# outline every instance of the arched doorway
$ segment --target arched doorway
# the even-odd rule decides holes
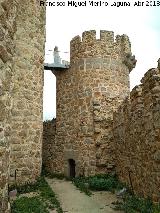
[[[72,178],[74,178],[76,174],[75,173],[75,168],[76,164],[75,166],[75,160],[71,159],[68,160],[69,164],[69,176]]]

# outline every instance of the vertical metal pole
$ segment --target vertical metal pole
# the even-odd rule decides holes
[[[133,183],[132,185],[131,175],[131,171],[129,169],[129,178],[131,189],[134,196]]]
[[[15,187],[17,187],[17,173],[18,169],[16,169],[15,172]]]

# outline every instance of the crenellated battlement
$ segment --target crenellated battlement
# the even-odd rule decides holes
[[[106,43],[107,44],[114,44],[112,43],[119,44],[125,44],[125,47],[127,44],[129,48],[131,45],[130,41],[128,36],[124,34],[122,35],[116,35],[116,39],[115,40],[114,33],[113,31],[100,30],[100,39],[96,39],[97,34],[95,30],[91,30],[89,31],[85,31],[82,33],[82,37],[81,37],[78,35],[74,37],[71,41],[71,46],[76,44],[89,43],[94,43],[99,42],[101,41]]]
[[[96,39],[96,33],[95,29],[90,31],[86,31],[82,33],[82,37],[78,36],[76,36],[72,39],[70,43],[70,47],[71,63],[75,61],[75,60],[79,58],[83,58],[98,57],[105,58],[109,56],[120,57],[125,60],[126,55],[129,54],[131,55],[131,44],[127,35],[117,35],[115,39],[114,35],[114,31],[109,31],[101,30],[100,33],[100,39]]]
[[[156,78],[160,77],[160,72],[158,68],[157,69],[153,68],[150,69],[146,72],[144,76],[141,80],[141,83],[145,84],[146,83],[150,83],[148,82],[153,81],[153,79],[158,79]]]

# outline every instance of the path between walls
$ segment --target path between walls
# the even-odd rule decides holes
[[[50,186],[56,194],[61,204],[64,213],[123,213],[120,211],[116,211],[111,208],[111,204],[112,202],[117,200],[114,194],[113,194],[109,192],[94,192],[94,194],[90,197],[79,191],[71,182],[63,180],[54,179],[50,179],[46,178],[46,180]]]

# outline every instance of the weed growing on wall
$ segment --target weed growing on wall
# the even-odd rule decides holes
[[[63,180],[64,179],[68,181],[73,180],[71,178],[66,176],[62,173],[58,173],[48,172],[46,169],[44,165],[42,167],[42,171],[41,175],[52,179],[52,178],[56,178],[60,180]]]
[[[61,180],[65,179],[69,179],[62,173],[56,173],[48,172],[43,164],[42,168],[42,172],[41,175],[52,179],[52,178],[56,178]]]

